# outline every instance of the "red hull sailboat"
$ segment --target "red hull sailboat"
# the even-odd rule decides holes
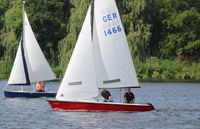
[[[130,112],[137,111],[149,111],[154,110],[154,108],[152,104],[142,104],[136,103],[132,104],[124,103],[116,103],[108,102],[104,103],[100,102],[87,102],[63,101],[54,100],[52,99],[53,100],[48,100],[48,101],[51,106],[53,110],[68,111],[129,111],[127,112],[132,111]]]
[[[51,106],[53,110],[78,111],[149,111],[154,109],[153,104],[128,103],[106,102],[101,102],[100,103],[98,99],[94,99],[101,95],[99,95],[98,89],[109,88],[121,89],[126,88],[136,88],[140,87],[139,84],[130,52],[127,40],[122,24],[118,10],[114,0],[92,0],[91,4],[89,8],[75,47],[69,63],[64,77],[55,99],[54,100],[50,99],[48,101]]]

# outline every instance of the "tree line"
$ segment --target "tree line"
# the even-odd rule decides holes
[[[160,70],[151,70],[150,76],[148,70],[144,73],[145,69],[150,69],[146,64],[151,64],[152,57],[156,58],[160,61],[165,60],[178,61],[187,65],[194,63],[199,64],[200,58],[200,0],[177,0],[179,1],[171,0],[116,0],[116,2],[123,24],[133,59],[136,64],[137,69],[141,69],[138,64],[142,64],[147,67],[142,70],[145,75],[141,74],[143,76],[153,77],[153,72]],[[25,7],[28,16],[33,30],[42,50],[58,77],[62,77],[70,58],[78,36],[88,8],[91,1],[89,0],[39,0],[35,1],[31,0],[26,0]],[[8,78],[14,60],[18,45],[22,32],[22,0],[0,0],[0,64],[1,68],[0,73],[0,77]],[[139,73],[142,71],[136,71]],[[200,76],[198,73],[196,76]]]

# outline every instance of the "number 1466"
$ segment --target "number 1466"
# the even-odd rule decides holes
[[[121,27],[119,26],[115,27],[113,27],[107,30],[104,30],[105,37],[106,36],[107,36],[111,35],[115,33],[121,32]]]

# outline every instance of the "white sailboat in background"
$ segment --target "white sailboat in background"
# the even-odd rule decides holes
[[[24,10],[24,1],[23,6],[23,34],[21,39],[19,45],[15,59],[9,79],[6,88],[11,85],[14,86],[30,86],[32,82],[33,83],[44,81],[52,80],[56,79],[55,75],[52,71],[46,59],[41,50],[30,25],[26,12]],[[32,97],[30,98],[37,97],[55,97],[56,93],[54,92],[46,92],[26,91],[21,90],[19,91],[10,91],[5,89],[4,93],[5,97]]]
[[[127,41],[126,37],[121,21],[119,13],[114,0],[93,0],[89,8],[75,47],[69,63],[64,77],[55,99],[50,99],[48,100],[51,106],[54,110],[70,110],[78,111],[82,110],[93,111],[146,111],[153,110],[153,106],[150,104],[141,104],[137,103],[131,104],[108,102],[106,103],[100,102],[96,99],[98,95],[98,88],[130,88],[139,87],[139,85],[136,74],[131,55],[129,50]]]

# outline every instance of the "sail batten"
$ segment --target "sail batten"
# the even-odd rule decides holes
[[[68,86],[78,85],[82,85],[82,81],[78,81],[74,82],[68,82]]]
[[[104,84],[116,83],[122,81],[119,79],[113,79],[111,80],[104,80],[103,83]]]

